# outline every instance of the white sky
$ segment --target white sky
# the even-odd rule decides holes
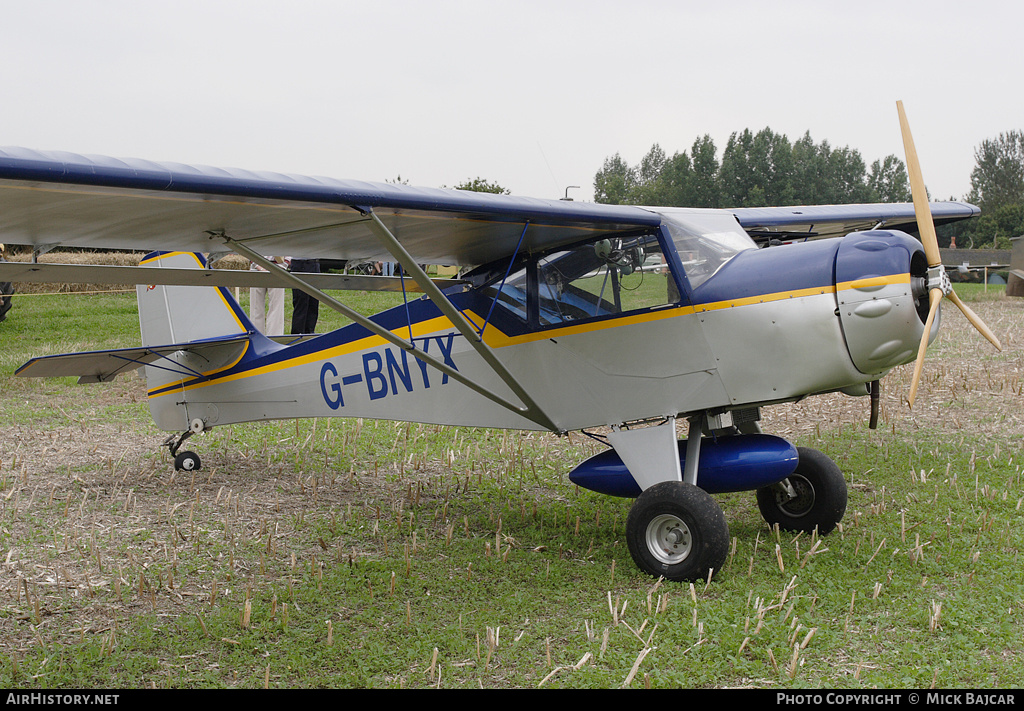
[[[0,145],[380,181],[401,177],[419,186],[450,186],[479,175],[524,196],[560,198],[569,184],[576,199],[591,200],[594,175],[615,152],[633,165],[657,142],[670,154],[689,149],[696,136],[711,134],[721,152],[731,132],[768,127],[795,140],[809,130],[814,140],[859,150],[867,163],[892,153],[904,157],[894,102],[904,100],[930,193],[937,199],[967,194],[976,145],[1005,131],[1024,128],[1023,53],[1024,4],[1008,0],[807,2],[648,0],[518,0],[514,2],[405,0],[174,0],[0,0]]]

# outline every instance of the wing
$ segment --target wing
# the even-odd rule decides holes
[[[513,254],[521,238],[523,251],[545,250],[577,241],[594,232],[610,233],[657,226],[662,219],[653,209],[531,198],[272,173],[8,148],[0,150],[0,235],[9,243],[32,245],[45,250],[55,246],[82,246],[123,250],[177,250],[208,252],[220,246],[210,238],[223,233],[261,253],[313,258],[387,260],[391,257],[369,227],[366,212],[372,209],[416,261],[433,264],[478,265]],[[913,204],[890,204],[747,208],[730,209],[754,240],[825,238],[880,226],[916,232]],[[936,224],[972,217],[980,211],[967,203],[930,203]]]
[[[742,226],[755,241],[762,242],[772,239],[788,240],[803,239],[817,239],[841,236],[851,232],[877,228],[896,229],[917,234],[917,225],[913,203],[880,203],[874,204],[745,208],[731,210],[736,216]],[[930,203],[934,224],[939,225],[969,218],[980,214],[979,208],[963,202]]]
[[[657,209],[542,199],[228,169],[9,148],[0,150],[0,240],[46,250],[59,245],[123,250],[211,252],[223,248],[218,237],[223,234],[261,254],[283,254],[299,257],[356,260],[392,260],[390,254],[371,228],[370,209],[418,263],[474,266],[504,258],[517,251],[536,252],[570,244],[596,232],[606,234],[655,227],[662,221]],[[748,208],[730,210],[754,241],[825,238],[876,227],[917,231],[912,203]],[[965,202],[930,203],[935,224],[970,218],[980,211]]]
[[[335,259],[391,259],[368,225],[367,211],[371,209],[419,263],[477,265],[513,254],[523,236],[522,250],[545,249],[577,241],[593,231],[614,232],[659,225],[660,217],[642,208],[526,198],[460,191],[309,177],[7,148],[0,151],[0,241],[46,248],[61,245],[123,250],[207,252],[221,248],[210,236],[224,234],[262,254]]]

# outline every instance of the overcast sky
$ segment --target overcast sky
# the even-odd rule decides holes
[[[404,0],[290,0],[286,1],[0,0],[0,145],[378,181],[401,178],[420,186],[450,186],[479,175],[524,196],[561,198],[568,185],[575,199],[591,200],[594,175],[615,152],[634,165],[655,142],[670,154],[689,149],[696,137],[710,133],[721,152],[731,132],[768,127],[795,140],[808,131],[815,140],[859,150],[867,163],[892,153],[904,157],[894,102],[904,100],[931,196],[962,198],[968,191],[974,149],[982,140],[1024,126],[1023,3],[1010,1],[846,2],[521,0],[516,2]]]

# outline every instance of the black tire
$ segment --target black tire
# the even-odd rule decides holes
[[[798,495],[791,499],[781,487],[775,485],[758,489],[756,494],[758,506],[765,521],[773,526],[777,523],[781,529],[796,532],[812,532],[816,529],[821,536],[833,531],[845,514],[848,496],[846,482],[838,466],[827,456],[818,450],[800,447],[798,451],[799,461],[795,471],[787,479]]]
[[[199,457],[195,452],[190,451],[187,451],[176,454],[174,461],[175,469],[181,471],[198,471],[201,467],[201,461]]]
[[[633,505],[628,516],[626,534],[630,553],[637,566],[648,574],[674,581],[692,581],[709,578],[713,571],[719,571],[727,558],[729,546],[729,530],[722,510],[710,495],[691,484],[670,481],[657,484],[642,492]]]

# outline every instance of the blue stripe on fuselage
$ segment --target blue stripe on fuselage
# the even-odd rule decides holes
[[[840,241],[836,238],[817,241],[785,245],[740,252],[693,292],[693,305],[706,304],[757,297],[763,295],[800,291],[811,288],[834,288],[834,264]]]
[[[693,292],[693,306],[751,299],[761,296],[798,293],[816,289],[835,289],[836,285],[867,278],[885,277],[908,273],[914,252],[923,252],[922,244],[907,234],[899,231],[874,230],[850,234],[844,237],[784,245],[741,252]]]

